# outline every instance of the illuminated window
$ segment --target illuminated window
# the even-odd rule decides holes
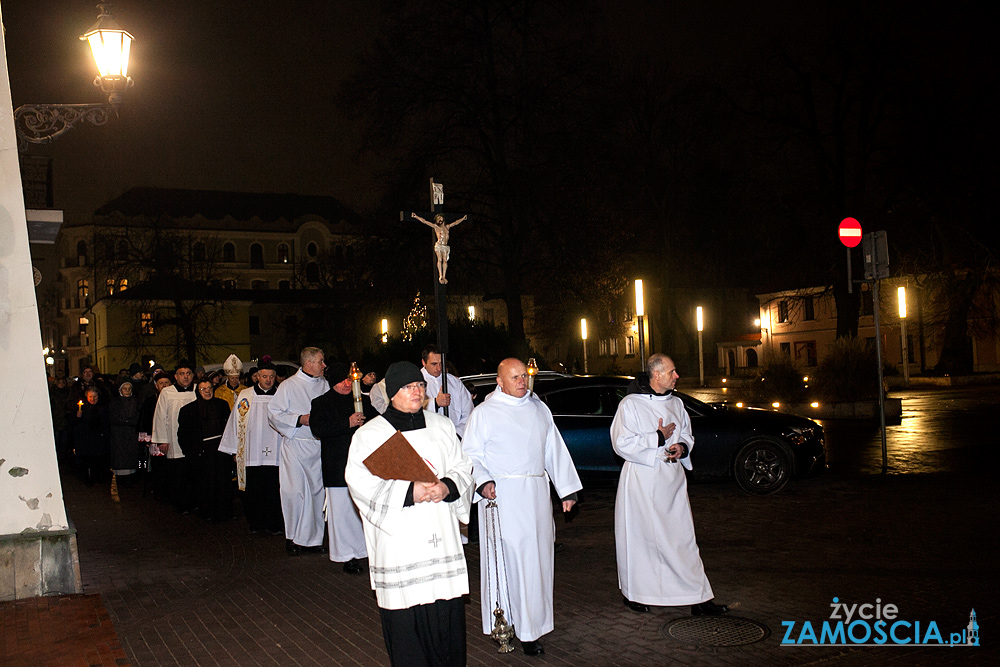
[[[120,292],[124,291],[128,289],[128,279],[119,279],[118,291]]]
[[[140,318],[141,335],[154,335],[153,316],[152,312],[142,312]]]
[[[114,278],[108,278],[106,281],[107,294],[110,295],[114,294],[116,282]]]
[[[625,355],[635,355],[635,337],[631,336],[627,336],[625,339]]]
[[[277,261],[280,263],[288,263],[290,260],[289,246],[286,244],[279,244],[277,248]]]
[[[79,320],[79,324],[84,326],[89,324],[89,319],[85,317],[80,317]]]
[[[77,283],[78,295],[78,307],[85,307],[87,304],[89,296],[89,281],[85,279],[79,279]]]

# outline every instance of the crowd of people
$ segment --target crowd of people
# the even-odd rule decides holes
[[[214,522],[232,519],[237,489],[250,532],[284,536],[287,554],[324,553],[348,574],[368,573],[379,609],[387,652],[393,665],[465,665],[466,645],[464,598],[470,590],[461,527],[478,513],[482,543],[480,550],[482,631],[491,635],[499,607],[526,656],[545,653],[540,638],[554,630],[554,528],[550,487],[556,491],[559,511],[572,511],[582,485],[569,452],[545,403],[528,390],[527,368],[520,359],[505,359],[498,367],[497,386],[477,407],[464,383],[443,367],[443,357],[434,346],[426,347],[418,365],[404,360],[390,365],[381,381],[309,347],[302,350],[299,370],[283,381],[267,360],[247,370],[234,354],[214,376],[181,361],[171,373],[156,367],[148,379],[138,363],[108,381],[86,366],[73,386],[56,379],[50,393],[59,449],[89,485],[113,475],[116,484],[127,484],[144,471],[155,496]],[[679,375],[670,357],[655,353],[620,404],[610,432],[614,449],[625,461],[618,488],[615,523],[619,584],[626,608],[640,614],[654,606],[690,605],[692,615],[721,615],[729,608],[716,604],[696,543],[684,473],[694,441],[689,418],[672,391]],[[389,464],[372,462],[384,447],[393,452]],[[418,470],[405,466],[409,450]]]

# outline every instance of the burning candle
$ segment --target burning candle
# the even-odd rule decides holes
[[[82,411],[82,408],[84,401],[80,400],[79,402],[78,400],[78,411]]]
[[[354,400],[354,406],[355,412],[362,412],[362,406],[360,382],[363,375],[357,366],[356,362],[352,362],[349,374],[349,376],[352,382],[352,392]]]
[[[535,376],[538,372],[538,368],[536,363],[535,358],[530,358],[527,365],[528,381],[528,391],[533,393],[533,388]]]

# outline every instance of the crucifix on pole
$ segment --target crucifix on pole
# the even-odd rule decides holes
[[[436,262],[435,275],[435,299],[437,318],[437,347],[441,356],[442,380],[441,393],[448,393],[448,376],[446,362],[448,347],[448,325],[446,291],[447,280],[446,275],[450,251],[449,241],[451,228],[466,220],[468,216],[466,215],[450,223],[446,222],[442,211],[444,199],[443,184],[436,183],[430,178],[430,193],[431,209],[429,213],[423,213],[400,211],[400,221],[416,220],[432,228],[435,234],[435,242],[433,248]],[[449,416],[449,407],[444,405],[444,415]]]

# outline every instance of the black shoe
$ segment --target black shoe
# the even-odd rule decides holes
[[[635,602],[632,601],[623,596],[623,602],[626,607],[633,611],[640,613],[648,613],[650,610],[648,606],[644,604]]]
[[[300,555],[302,549],[299,545],[295,544],[292,540],[286,539],[286,551],[291,555],[295,556]]]
[[[693,616],[720,616],[729,612],[729,607],[725,605],[720,605],[716,604],[711,600],[697,604],[691,606],[691,612]]]
[[[327,553],[326,548],[321,545],[311,546],[307,546],[297,545],[303,553],[313,553],[322,554]]]
[[[554,545],[554,553],[560,553],[564,551],[566,547],[564,543],[555,542]]]
[[[521,641],[523,652],[529,656],[536,656],[544,653],[544,649],[540,641]]]
[[[364,568],[358,559],[352,559],[344,563],[343,570],[345,573],[354,575],[355,574],[360,574],[364,572]]]

